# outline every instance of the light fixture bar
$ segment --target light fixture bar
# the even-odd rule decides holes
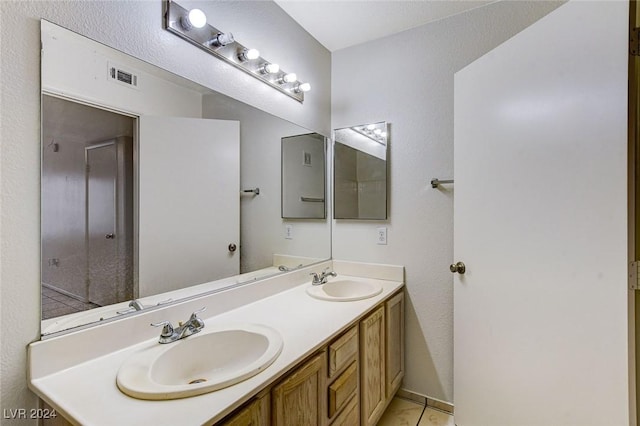
[[[382,145],[386,145],[386,131],[384,128],[384,121],[379,123],[371,124],[364,126],[359,126],[351,127],[351,130],[373,141]],[[378,130],[381,132],[376,132]]]
[[[202,27],[198,27],[183,23],[187,20],[190,11],[184,8],[172,0],[166,0],[165,23],[165,29],[248,74],[288,96],[302,103],[304,99],[305,90],[300,88],[310,88],[309,84],[297,80],[287,81],[291,78],[284,79],[285,75],[296,75],[292,73],[288,73],[278,68],[277,73],[265,72],[267,64],[271,66],[271,62],[259,56],[255,58],[247,53],[251,50],[256,50],[243,45],[236,41],[231,33],[224,33],[206,22]],[[223,39],[225,44],[219,43]]]

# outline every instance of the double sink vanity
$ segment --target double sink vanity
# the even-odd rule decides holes
[[[400,385],[403,375],[404,318],[403,267],[334,261],[327,261],[227,290],[194,298],[31,344],[29,348],[29,387],[44,401],[72,424],[87,425],[196,425],[205,424],[246,425],[375,425]],[[310,275],[325,282],[313,286]],[[323,276],[326,270],[336,271],[337,276]]]

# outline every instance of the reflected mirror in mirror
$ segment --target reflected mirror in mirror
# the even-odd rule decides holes
[[[325,188],[326,174],[325,155],[326,149],[325,138],[315,133],[282,138],[282,217],[292,219],[322,219],[326,218],[325,197]]]
[[[386,122],[379,122],[338,129],[334,129],[334,219],[367,219],[382,220],[387,219],[387,171],[388,131]]]
[[[42,336],[128,314],[141,310],[253,281],[330,258],[330,221],[281,219],[281,141],[305,135],[322,143],[317,155],[318,165],[325,163],[325,138],[310,131],[46,21],[42,21]]]

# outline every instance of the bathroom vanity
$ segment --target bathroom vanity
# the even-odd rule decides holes
[[[349,326],[348,330],[292,369],[274,386],[260,392],[248,403],[223,421],[224,425],[246,425],[250,424],[273,425],[375,425],[399,387],[404,374],[403,349],[403,332],[404,294],[401,289],[395,295],[381,303],[368,315],[356,323]]]
[[[375,425],[400,385],[403,375],[404,318],[403,268],[399,266],[364,264],[336,261],[328,261],[215,294],[206,295],[123,319],[34,343],[29,346],[29,386],[41,398],[72,424],[91,425],[183,424],[340,425]],[[159,330],[148,325],[153,322],[186,320],[190,313],[207,306],[207,311],[201,314],[205,324],[202,335],[217,328],[254,324],[274,329],[282,338],[282,351],[268,367],[239,383],[200,395],[177,399],[155,400],[138,399],[127,395],[118,388],[116,381],[120,367],[141,351],[157,348]],[[382,290],[369,298],[340,302],[319,299],[308,294],[311,272],[319,273],[326,268],[336,270],[338,278],[329,278],[329,285],[337,280],[376,286]],[[179,345],[198,338],[197,334],[163,346]],[[206,353],[192,352],[188,358],[207,357]]]

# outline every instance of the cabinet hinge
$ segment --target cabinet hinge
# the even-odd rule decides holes
[[[640,27],[637,27],[630,30],[629,39],[629,51],[630,55],[635,56],[640,56]]]
[[[640,261],[634,261],[629,264],[629,288],[632,290],[640,290],[640,284],[639,279],[640,275],[638,269],[640,266]]]

